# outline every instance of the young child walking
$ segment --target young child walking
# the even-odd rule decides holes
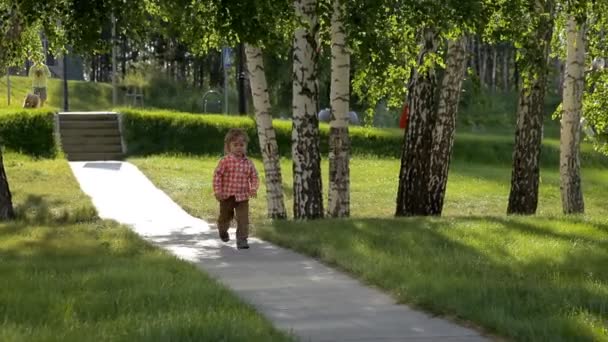
[[[237,239],[236,245],[238,249],[249,249],[248,241],[249,219],[249,198],[256,197],[259,184],[257,172],[253,163],[246,156],[248,137],[243,129],[230,129],[224,140],[224,149],[225,155],[219,162],[214,172],[213,185],[214,194],[219,203],[219,217],[217,223],[220,239],[225,242],[230,240],[228,231],[231,220],[236,217],[237,227],[236,235]]]

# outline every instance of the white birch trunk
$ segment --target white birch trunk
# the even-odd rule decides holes
[[[287,216],[284,202],[278,145],[276,139],[276,134],[272,125],[272,117],[270,113],[270,102],[262,52],[260,48],[246,44],[245,49],[247,64],[247,68],[249,73],[256,120],[259,143],[264,166],[267,198],[267,209],[268,217],[274,219],[285,219]]]
[[[332,50],[330,102],[331,110],[329,156],[329,180],[328,203],[328,215],[332,217],[348,217],[350,213],[349,173],[350,145],[348,126],[349,99],[350,95],[349,90],[350,80],[349,76],[350,70],[350,56],[346,46],[346,37],[343,23],[344,9],[343,0],[334,0],[331,28],[331,46]]]
[[[560,186],[563,211],[565,214],[584,213],[584,203],[581,185],[579,150],[580,150],[580,121],[582,113],[582,101],[584,89],[584,66],[585,58],[584,25],[578,25],[574,16],[569,16],[567,24],[567,49],[566,70],[563,93],[563,111],[561,120],[560,141]]]
[[[315,0],[294,0],[296,19],[303,24],[295,30],[293,46],[293,118],[292,139],[294,214],[294,219],[311,219],[323,217],[323,207],[321,173],[320,166],[319,131],[317,113],[318,109],[317,60],[317,43],[318,23]]]
[[[443,206],[454,139],[456,118],[466,66],[466,40],[464,36],[455,41],[451,40],[448,43],[446,69],[443,77],[437,112],[437,122],[433,129],[433,143],[431,153],[431,163],[430,168],[428,208],[431,215],[441,215]]]
[[[421,49],[418,55],[417,65],[412,78],[413,82],[410,91],[409,97],[410,115],[407,128],[404,134],[404,144],[402,150],[401,164],[395,216],[413,216],[430,214],[428,203],[428,188],[430,173],[433,128],[436,122],[436,107],[437,103],[436,94],[437,87],[435,67],[425,67],[425,60],[427,55],[436,53],[439,45],[439,36],[432,28],[425,28],[422,34]]]
[[[522,52],[529,64],[522,66],[517,113],[517,125],[515,139],[511,185],[507,210],[507,214],[531,215],[537,211],[540,176],[540,154],[541,150],[544,103],[548,65],[548,59],[554,22],[554,3],[549,0],[544,2],[539,1],[535,2],[535,15],[540,18],[536,26],[525,44],[527,49]]]

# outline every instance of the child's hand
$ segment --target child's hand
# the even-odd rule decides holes
[[[257,196],[257,191],[251,191],[249,196],[251,197],[249,198],[256,198]]]
[[[217,201],[221,201],[221,197],[220,194],[214,193],[214,195]]]

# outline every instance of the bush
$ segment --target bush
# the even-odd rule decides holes
[[[250,139],[249,154],[260,157],[260,149],[254,119],[246,116],[204,115],[172,112],[168,111],[146,111],[130,109],[119,110],[123,115],[125,134],[129,155],[143,155],[159,153],[179,153],[213,155],[223,154],[223,137],[230,128],[239,127],[245,129]],[[511,166],[514,137],[507,135],[485,135],[465,133],[457,135],[454,146],[453,159],[464,162],[475,162]],[[403,131],[399,129],[384,129],[361,127],[350,127],[351,154],[400,158],[403,141]],[[291,156],[291,121],[281,120],[274,120],[273,123],[281,156],[287,157]],[[541,155],[541,165],[555,167],[559,162],[559,143],[554,140],[549,140],[544,143]],[[581,157],[584,165],[608,165],[608,159],[583,147]],[[320,149],[322,154],[326,155],[328,151],[329,125],[320,124]]]
[[[0,134],[1,144],[5,147],[12,150],[37,157],[52,157],[56,156],[58,149],[54,137],[54,112],[48,109],[31,110],[19,109],[8,109],[0,111]]]
[[[239,127],[245,129],[250,138],[249,153],[253,155],[261,155],[254,119],[247,116],[203,115],[162,111],[143,111],[128,108],[120,110],[123,115],[126,142],[130,154],[177,153],[206,154],[223,154],[223,138],[230,128]],[[401,132],[397,130],[393,131],[359,127],[350,127],[353,154],[364,154],[388,156],[399,156],[401,145]],[[275,129],[281,156],[291,156],[291,121],[279,120],[274,120],[273,125]],[[329,125],[322,123],[320,127],[321,141],[320,147],[323,154],[328,152]]]

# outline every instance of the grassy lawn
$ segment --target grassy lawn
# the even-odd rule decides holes
[[[0,341],[268,341],[286,341],[291,339],[273,328],[271,324],[227,290],[193,266],[145,242],[127,228],[112,222],[98,219],[89,198],[81,192],[65,160],[36,160],[17,154],[5,153],[4,160],[19,220],[0,224],[0,308]]]
[[[113,108],[112,101],[112,88],[110,84],[106,83],[101,83],[81,81],[68,81],[68,88],[69,109],[72,111],[97,111],[110,110]],[[27,93],[31,91],[31,81],[29,78],[17,76],[11,76],[11,108],[20,108]],[[63,84],[61,79],[53,78],[48,80],[48,99],[45,106],[57,108],[63,108]],[[5,75],[0,78],[0,108],[7,108],[7,81]],[[122,98],[122,93],[119,97]]]
[[[505,217],[510,183],[510,169],[502,165],[484,165],[455,161],[451,171],[443,218],[393,218],[399,167],[399,160],[354,157],[351,161],[351,219],[328,219],[311,222],[301,221],[270,221],[265,219],[265,190],[261,188],[260,197],[251,204],[255,235],[321,259],[389,292],[400,301],[448,317],[482,327],[485,331],[519,341],[593,341],[608,340],[608,229],[605,195],[608,191],[608,176],[603,169],[589,167],[582,170],[587,214],[570,218],[561,215],[558,168],[542,169],[539,210],[536,217]],[[154,156],[130,159],[156,184],[193,215],[214,220],[217,212],[216,203],[212,196],[211,176],[217,161],[216,157]],[[291,160],[283,160],[282,165],[287,205],[290,212],[292,207]],[[322,166],[324,176],[323,185],[327,185],[327,164],[325,160]],[[261,172],[262,166],[259,160],[255,163]]]

